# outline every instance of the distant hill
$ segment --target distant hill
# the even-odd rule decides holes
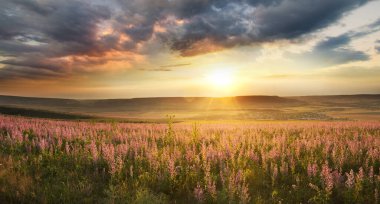
[[[138,118],[142,119],[161,118],[168,114],[174,114],[177,118],[192,119],[258,119],[266,120],[307,119],[319,119],[346,118],[350,119],[363,118],[380,119],[380,95],[344,95],[322,96],[298,96],[290,97],[268,96],[255,96],[217,97],[167,97],[145,98],[117,99],[84,100],[49,98],[24,97],[14,96],[0,96],[0,106],[11,108],[17,108],[24,112],[29,109],[33,111],[45,111],[57,113],[57,117],[63,113],[76,116],[116,118]],[[0,113],[4,113],[6,109],[0,110]]]
[[[376,109],[380,107],[380,94],[361,94],[357,95],[343,95],[311,96],[307,96],[289,97],[296,100],[298,100],[303,101],[311,105],[317,105],[333,107],[344,107],[373,109]]]
[[[0,112],[1,114],[10,115],[22,116],[27,117],[44,118],[63,119],[71,120],[90,119],[94,119],[96,118],[88,115],[74,114],[73,114],[58,112],[43,110],[28,109],[22,108],[8,107],[0,106]]]
[[[78,112],[82,112],[83,110],[96,111],[104,111],[127,110],[134,110],[149,109],[153,110],[158,109],[173,110],[184,109],[238,109],[236,108],[243,109],[257,107],[290,106],[299,105],[303,103],[295,99],[292,99],[275,96],[249,96],[227,97],[220,98],[198,97],[168,97],[146,98],[118,99],[81,100],[68,99],[48,98],[23,97],[15,96],[0,96],[0,105],[30,108],[52,109],[56,110],[57,109]]]

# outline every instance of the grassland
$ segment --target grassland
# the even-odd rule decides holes
[[[108,120],[110,119],[132,121],[162,122],[162,118],[169,114],[175,115],[177,120],[181,121],[192,120],[326,120],[380,120],[380,95],[348,95],[346,96],[314,96],[292,97],[264,96],[247,96],[220,98],[192,97],[150,98],[120,99],[96,100],[85,100],[42,98],[14,97],[10,96],[0,96],[0,106],[16,108],[29,109],[36,111],[47,111],[60,114],[64,113],[72,116],[66,118],[80,118],[84,116]],[[6,114],[6,111],[0,109],[0,113]]]
[[[154,124],[66,121],[8,116],[0,116],[0,203],[280,203],[378,203],[380,186],[380,122],[335,121],[278,121],[274,122],[262,121],[224,121],[196,123],[190,121],[174,124],[169,117],[166,124]]]
[[[71,120],[90,119],[96,119],[95,117],[87,115],[81,114],[73,114],[54,111],[42,110],[32,109],[20,108],[12,107],[0,106],[0,112],[1,114],[10,115],[20,116],[31,117],[40,118],[61,119]]]
[[[157,98],[135,99],[92,100],[53,99],[0,96],[0,203],[380,203],[380,95],[358,95],[353,96],[320,96],[298,97],[256,96],[221,98]]]

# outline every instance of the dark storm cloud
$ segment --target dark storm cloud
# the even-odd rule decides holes
[[[34,77],[34,75],[44,77],[56,75],[50,73],[46,74],[46,70],[50,70],[56,72],[66,73],[69,63],[59,58],[62,57],[80,55],[88,55],[86,56],[100,55],[110,49],[107,43],[112,43],[108,38],[97,38],[96,31],[99,23],[110,18],[111,14],[110,9],[104,6],[98,5],[93,5],[84,1],[41,1],[19,0],[12,1],[0,0],[1,7],[0,10],[0,56],[11,57],[11,59],[0,61],[1,64],[8,65],[1,69],[2,79],[10,78],[11,73],[21,78],[26,73]],[[17,74],[15,73],[25,70],[24,74]]]
[[[224,0],[178,0],[174,1],[162,0],[151,1],[149,0],[131,0],[125,1],[119,0],[124,10],[127,15],[118,20],[124,24],[128,24],[131,22],[139,22],[124,29],[125,32],[130,35],[132,39],[137,42],[144,41],[150,38],[154,33],[153,27],[157,23],[164,21],[168,16],[173,16],[178,20],[183,20],[183,24],[178,25],[169,23],[163,23],[163,25],[168,31],[160,35],[161,39],[175,51],[179,51],[184,57],[189,53],[193,55],[213,51],[206,48],[200,49],[197,47],[206,41],[223,49],[241,45],[245,45],[281,39],[293,39],[303,35],[327,26],[338,19],[346,12],[367,2],[366,0],[322,0],[317,2],[312,0],[269,0],[265,1],[261,0],[238,0],[234,1]],[[189,52],[192,48],[195,52]],[[128,47],[134,47],[129,44]]]
[[[367,0],[251,0],[115,0],[106,1],[96,0],[91,1],[75,0],[56,1],[52,0],[39,1],[35,0],[0,0],[0,56],[11,58],[1,62],[4,66],[0,73],[16,73],[24,70],[34,70],[27,73],[37,75],[40,70],[42,76],[50,76],[45,70],[64,73],[86,66],[94,66],[105,63],[104,56],[113,51],[141,54],[146,54],[146,48],[151,44],[160,44],[184,56],[196,55],[241,45],[247,45],[284,39],[294,39],[327,26],[334,22],[347,12],[367,2]],[[83,65],[83,59],[66,61],[60,58],[73,58],[78,56],[83,58],[90,57],[103,57],[103,60],[89,60]],[[355,59],[365,59],[364,54],[339,50],[338,52],[344,52]],[[101,34],[106,28],[110,31]]]
[[[14,57],[27,54],[30,53],[39,53],[44,51],[44,49],[40,46],[34,46],[17,42],[13,41],[0,41],[0,56]]]
[[[125,33],[129,35],[135,43],[136,42],[145,41],[151,38],[151,37],[153,33],[153,25],[139,25],[131,28],[125,29]]]
[[[336,1],[324,0],[320,1],[306,0],[298,1],[285,0],[283,1],[267,1],[264,5],[263,1],[223,1],[223,4],[208,4],[208,9],[204,9],[191,18],[190,22],[185,25],[183,35],[175,39],[172,48],[181,51],[191,48],[196,42],[208,39],[224,47],[230,47],[238,45],[245,44],[282,39],[293,39],[321,28],[323,28],[335,21],[347,11],[361,5],[367,1],[347,0],[334,0]]]
[[[18,4],[18,5],[23,7],[27,10],[37,13],[41,15],[46,15],[56,9],[54,5],[44,5],[38,2],[39,1],[23,0],[13,0],[14,3]]]
[[[95,43],[97,24],[102,20],[110,18],[110,12],[108,8],[103,6],[91,6],[85,3],[77,2],[73,4],[62,5],[59,9],[54,12],[54,15],[50,16],[48,24],[46,28],[46,34],[56,41],[63,42],[75,42],[85,44],[87,45]]]
[[[41,46],[38,43],[48,43],[52,45],[70,43],[75,43],[84,47],[88,47],[87,51],[97,46],[99,42],[96,38],[96,32],[98,23],[110,17],[110,9],[104,6],[93,5],[79,1],[47,1],[43,4],[35,1],[25,0],[10,1],[2,0],[0,2],[2,6],[0,10],[1,15],[0,26],[0,38],[9,41],[15,41],[20,43],[31,42],[36,42],[35,47]],[[64,52],[67,50],[57,50],[57,52],[61,51]]]
[[[283,1],[279,4],[275,6],[269,7],[266,9],[259,9],[255,15],[257,24],[262,26],[258,33],[258,37],[266,39],[289,38],[293,38],[320,28],[326,27],[344,14],[345,12],[366,2],[363,0],[320,0],[322,1],[306,0],[291,1]]]

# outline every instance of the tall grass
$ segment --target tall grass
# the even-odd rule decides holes
[[[232,124],[175,124],[171,122],[164,124],[94,123],[59,121],[0,116],[0,203],[185,203],[379,203],[380,177],[380,122],[303,122]]]

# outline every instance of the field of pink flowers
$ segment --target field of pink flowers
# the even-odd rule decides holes
[[[0,203],[168,203],[333,203],[379,203],[380,179],[380,122],[279,122],[212,124],[165,124],[98,123],[90,122],[61,121],[4,116],[0,116]]]

